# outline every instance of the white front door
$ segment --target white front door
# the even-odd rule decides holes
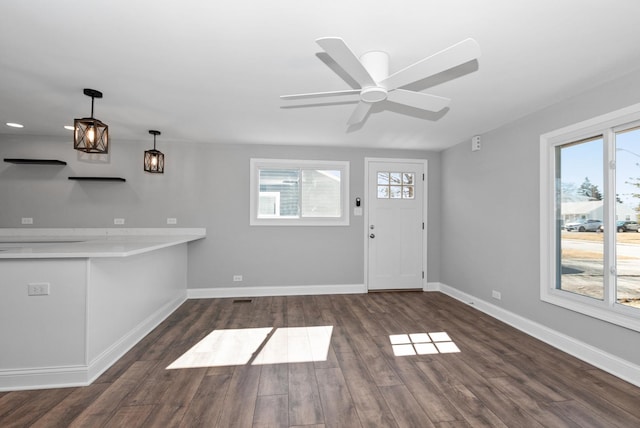
[[[366,159],[367,168],[367,284],[369,290],[406,289],[423,289],[424,253],[423,237],[424,231],[424,195],[425,183],[424,178],[426,160],[403,161]]]

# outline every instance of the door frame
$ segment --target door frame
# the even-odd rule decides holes
[[[365,289],[369,292],[369,219],[369,210],[370,204],[368,203],[369,191],[369,179],[370,165],[372,162],[409,163],[422,164],[425,178],[423,188],[423,218],[424,224],[422,248],[422,263],[424,275],[422,279],[422,287],[423,291],[427,291],[427,258],[428,214],[428,159],[386,158],[364,157],[364,162],[364,251],[364,281]]]

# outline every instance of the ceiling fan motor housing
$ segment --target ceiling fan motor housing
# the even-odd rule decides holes
[[[361,90],[360,97],[361,100],[369,103],[373,103],[385,100],[387,97],[387,88],[377,83],[389,77],[389,54],[383,51],[371,51],[364,54],[359,58],[364,67],[369,73],[374,80],[377,86],[365,87]]]

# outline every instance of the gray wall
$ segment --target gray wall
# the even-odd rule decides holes
[[[482,151],[472,152],[468,141],[442,152],[442,242],[440,281],[464,292],[500,306],[510,311],[640,365],[638,349],[640,333],[622,328],[540,301],[539,210],[539,139],[541,134],[640,102],[640,71],[597,88],[592,89],[579,96],[482,135]],[[502,293],[502,301],[491,300],[492,289]]]
[[[178,227],[207,227],[208,238],[191,246],[189,254],[189,283],[191,288],[225,287],[233,285],[232,274],[243,274],[245,286],[354,284],[363,282],[364,217],[352,217],[349,227],[249,227],[249,157],[351,160],[351,203],[358,196],[364,200],[364,157],[428,158],[429,162],[428,282],[441,282],[492,303],[491,290],[501,291],[499,306],[640,365],[640,357],[634,344],[640,343],[640,334],[539,301],[539,135],[640,101],[640,73],[635,73],[483,135],[481,152],[472,152],[468,141],[441,153],[368,149],[310,148],[283,146],[264,146],[167,144],[160,140],[159,147],[167,156],[167,173],[155,176],[142,172],[142,152],[150,146],[148,139],[138,142],[114,142],[109,164],[81,162],[68,139],[27,136],[0,136],[0,157],[58,158],[69,163],[66,167],[18,166],[0,162],[0,227],[21,227],[20,217],[34,217],[34,227],[113,227],[113,217],[125,217],[127,227],[166,227],[166,217],[178,217]],[[68,175],[113,175],[126,177],[127,183],[74,183],[67,180]]]
[[[158,142],[158,147],[166,155],[166,171],[164,175],[147,174],[142,171],[142,154],[152,145],[148,139],[138,142],[113,140],[108,162],[87,162],[84,154],[74,151],[70,140],[50,137],[1,135],[0,140],[0,156],[50,158],[68,161],[67,167],[0,164],[0,227],[21,227],[21,217],[34,217],[34,227],[113,227],[113,217],[126,218],[125,227],[166,227],[166,217],[177,217],[177,227],[207,227],[207,239],[189,245],[189,288],[260,286],[363,284],[364,218],[352,216],[353,202],[359,196],[367,204],[364,192],[364,157],[424,158],[429,160],[428,264],[427,279],[431,282],[439,281],[440,249],[440,153],[421,151],[215,144],[203,145]],[[249,227],[249,161],[251,157],[350,161],[350,225],[345,227]],[[71,182],[66,178],[71,175],[121,176],[127,179],[127,183]],[[231,282],[234,274],[244,275],[242,284]]]

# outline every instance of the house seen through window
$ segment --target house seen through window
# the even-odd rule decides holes
[[[542,184],[541,199],[543,226],[541,244],[542,269],[541,298],[546,301],[640,331],[640,121],[624,122],[628,115],[623,115],[618,123],[609,119],[597,127],[597,119],[542,136]],[[640,119],[640,105],[636,114]]]
[[[347,225],[349,219],[347,210],[348,192],[348,162],[251,159],[251,225]]]

